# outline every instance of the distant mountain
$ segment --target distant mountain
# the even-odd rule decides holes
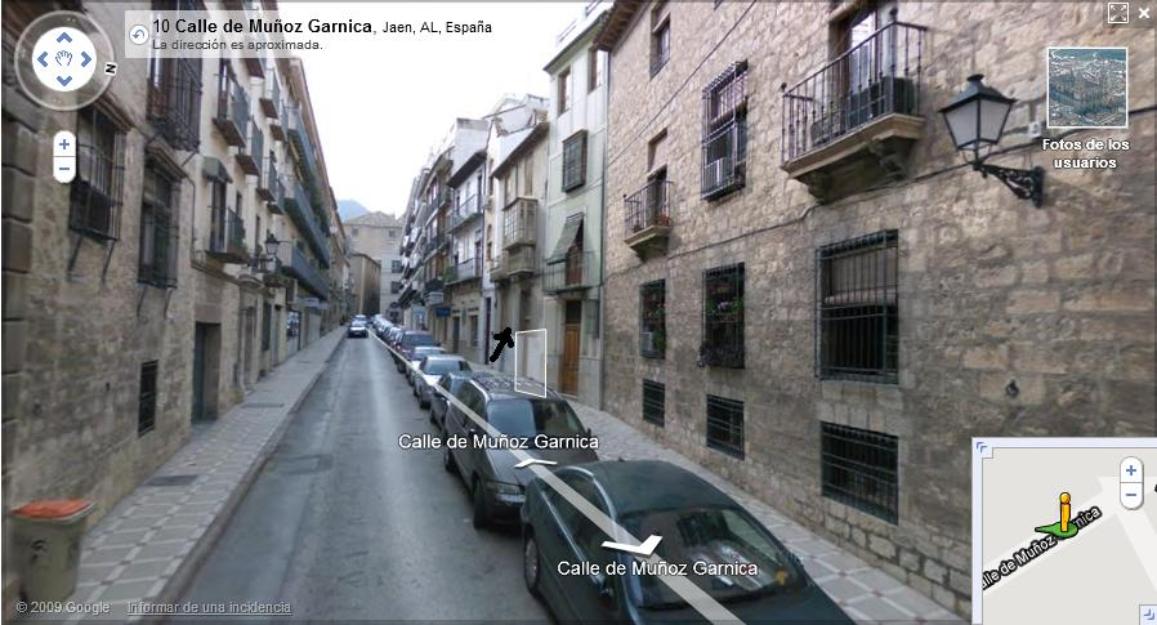
[[[370,211],[363,205],[355,200],[338,200],[337,204],[339,214],[343,222],[365,214]]]

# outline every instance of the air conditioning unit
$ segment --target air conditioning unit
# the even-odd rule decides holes
[[[641,332],[641,348],[644,352],[651,353],[656,352],[654,332],[647,332]]]
[[[704,188],[707,190],[715,189],[723,185],[731,176],[733,172],[730,158],[725,157],[714,161],[706,165],[704,171]]]

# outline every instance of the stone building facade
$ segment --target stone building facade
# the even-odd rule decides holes
[[[745,488],[961,615],[970,614],[970,436],[1154,436],[1154,114],[1154,40],[1145,29],[1109,29],[1100,5],[1054,4],[1048,32],[1019,6],[992,3],[618,2],[596,43],[610,52],[606,246],[606,408]],[[1129,46],[1131,108],[1131,129],[1075,132],[1072,136],[1129,139],[1115,170],[1053,170],[1051,159],[1075,154],[1043,152],[1029,126],[1045,116],[1046,45]],[[989,85],[1016,99],[994,164],[1022,168],[1046,165],[1043,207],[1018,198],[999,182],[962,167],[938,110],[963,88],[968,75],[983,72]]]
[[[380,313],[379,307],[380,303],[381,266],[378,261],[366,254],[358,252],[349,255],[351,287],[353,295],[353,305],[352,314],[360,314],[371,317]]]
[[[376,260],[381,265],[379,293],[378,311],[393,321],[401,321],[401,309],[397,302],[401,293],[403,268],[400,250],[403,237],[403,225],[394,215],[380,212],[368,212],[343,223],[353,251],[365,254]]]

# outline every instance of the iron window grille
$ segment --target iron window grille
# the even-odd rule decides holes
[[[581,130],[564,141],[563,146],[563,157],[562,190],[568,192],[580,187],[585,183],[587,152],[587,134],[586,130]]]
[[[673,183],[666,179],[666,167],[656,172],[644,187],[629,195],[624,196],[625,222],[626,235],[629,237],[645,229],[657,226],[666,227],[671,225],[670,212],[673,193]]]
[[[704,301],[703,338],[699,353],[699,366],[709,366],[735,368],[743,368],[745,356],[744,343],[744,263],[704,271]]]
[[[823,247],[817,251],[817,362],[818,376],[823,379],[842,379],[895,384],[898,380],[899,324],[897,295],[898,273],[898,231],[890,230]]]
[[[645,358],[663,359],[665,355],[666,330],[665,317],[665,280],[654,281],[640,286],[640,355]]]
[[[732,65],[708,84],[702,91],[702,139],[701,143],[702,159],[701,196],[707,200],[714,200],[739,189],[745,185],[747,139],[747,61],[740,61]]]
[[[898,523],[898,437],[853,427],[826,422],[821,424],[821,467],[823,496],[851,506],[891,523]]]
[[[177,256],[179,248],[179,222],[176,181],[156,168],[152,163],[147,163],[143,181],[138,278],[140,282],[164,288],[173,287],[177,285]]]
[[[77,117],[76,176],[70,187],[70,228],[84,235],[100,240],[116,240],[119,236],[119,214],[121,202],[124,166],[124,136],[109,117],[93,107],[80,110]]]
[[[157,385],[158,361],[154,360],[142,364],[140,372],[140,382],[138,400],[138,435],[142,435],[154,429],[155,425],[157,397]]]
[[[202,58],[156,58],[149,60],[148,114],[151,120],[170,145],[179,150],[196,151],[199,146],[200,134],[200,118],[202,87]]]
[[[391,260],[391,273],[403,273],[403,264],[401,260]]]
[[[665,426],[665,384],[645,379],[642,382],[642,419],[646,422],[661,427]]]
[[[744,402],[711,395],[707,395],[706,445],[710,448],[720,451],[740,459],[745,458],[744,445]]]

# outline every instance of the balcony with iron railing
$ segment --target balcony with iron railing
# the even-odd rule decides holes
[[[428,234],[422,248],[422,254],[423,262],[440,250],[449,243],[449,238],[444,234],[440,232]]]
[[[206,253],[210,256],[227,263],[248,264],[250,257],[250,252],[246,245],[246,237],[244,224],[242,219],[236,211],[222,206],[211,208],[211,225]]]
[[[478,257],[450,265],[446,270],[444,276],[444,281],[447,286],[475,279],[481,278],[482,274],[482,259]]]
[[[214,123],[228,144],[235,147],[245,147],[247,130],[250,120],[250,105],[248,95],[236,79],[227,61],[222,65],[218,78],[218,88],[217,109]]]
[[[319,168],[317,163],[315,149],[301,114],[300,107],[294,106],[286,106],[286,117],[287,121],[286,134],[292,147],[291,151],[297,160],[304,177],[303,182],[307,189],[317,197],[321,197],[319,177]]]
[[[558,294],[568,291],[583,289],[591,286],[595,283],[596,271],[595,257],[593,252],[584,252],[572,251],[566,255],[565,260],[559,262],[546,264],[543,271],[543,290],[548,293]]]
[[[452,232],[464,225],[471,222],[476,218],[482,216],[482,206],[478,196],[472,195],[454,208],[450,215],[448,226],[448,232]]]
[[[631,194],[624,196],[625,228],[625,243],[641,255],[652,250],[665,252],[671,227],[671,206],[673,194],[673,183],[663,179],[652,179],[647,185]]]
[[[329,298],[329,281],[325,272],[314,264],[303,249],[296,245],[283,245],[279,250],[279,259],[282,271],[295,279],[306,289],[320,299],[325,300]]]
[[[196,151],[199,145],[202,86],[202,58],[160,58],[154,75],[149,82],[148,105],[149,118],[169,144],[179,150]]]
[[[235,159],[242,170],[248,175],[255,175],[260,176],[264,146],[264,134],[254,118],[250,118],[247,130],[247,138],[245,144],[239,147],[235,155]]]
[[[284,180],[286,189],[283,203],[284,211],[289,216],[303,236],[323,266],[329,266],[329,253],[326,233],[313,210],[311,199],[300,182],[295,176],[287,176]]]
[[[278,121],[282,104],[282,98],[280,82],[278,78],[274,72],[270,71],[270,75],[265,79],[260,100],[260,104],[264,113],[269,120]]]
[[[921,115],[920,103],[924,37],[927,27],[897,21],[896,10],[892,10],[891,21],[790,88],[785,88],[783,95],[781,155],[782,167],[791,177],[807,184],[811,192],[822,200],[833,199],[855,191],[865,180],[898,179],[904,176],[903,164],[912,145],[923,136],[924,119]]]
[[[282,198],[284,194],[281,188],[281,181],[278,174],[276,158],[270,153],[269,158],[265,163],[262,173],[258,178],[256,192],[260,199],[265,201],[272,212],[280,214]]]
[[[507,205],[503,212],[504,228],[503,247],[508,250],[523,246],[533,246],[537,238],[537,232],[535,226],[535,219],[538,201],[532,198],[519,197]]]

